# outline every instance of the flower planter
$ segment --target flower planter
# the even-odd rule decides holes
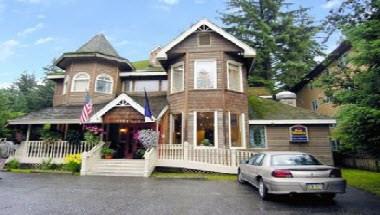
[[[112,159],[112,155],[104,155],[104,159]]]

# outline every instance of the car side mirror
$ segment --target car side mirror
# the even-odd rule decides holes
[[[242,164],[248,164],[248,160],[243,160],[239,163]]]

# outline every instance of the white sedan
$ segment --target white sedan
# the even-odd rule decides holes
[[[242,183],[247,182],[258,188],[259,194],[263,200],[267,200],[270,196],[270,194],[316,194],[320,195],[324,198],[330,200],[334,198],[337,193],[345,193],[346,186],[346,182],[341,176],[341,170],[335,167],[324,165],[313,156],[309,154],[301,152],[274,151],[272,152],[265,152],[253,155],[250,159],[241,163],[238,170],[238,181]]]

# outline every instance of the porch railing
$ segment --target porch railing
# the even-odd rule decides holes
[[[230,149],[208,148],[195,148],[191,145],[186,142],[183,144],[174,145],[168,144],[163,144],[159,145],[158,150],[158,157],[159,163],[164,165],[169,164],[172,166],[178,165],[184,167],[189,166],[189,168],[198,166],[203,164],[202,168],[205,170],[210,169],[211,172],[215,166],[221,167],[217,169],[223,169],[223,167],[226,167],[226,172],[235,172],[240,162],[249,158],[249,157],[256,152],[246,150]]]
[[[90,151],[84,152],[82,154],[82,159],[80,175],[87,175],[88,171],[89,172],[95,167],[96,163],[97,160],[101,159],[101,150],[105,142],[100,142],[100,143],[93,147]]]
[[[157,156],[157,150],[154,146],[153,148],[150,148],[149,150],[145,152],[145,157],[144,155],[145,160],[144,171],[144,177],[149,177],[154,170],[155,166],[156,166]]]
[[[14,157],[22,163],[29,163],[33,164],[42,163],[43,159],[44,160],[52,159],[52,163],[60,164],[64,162],[64,159],[67,155],[72,154],[82,153],[91,150],[94,146],[94,144],[90,144],[83,141],[79,144],[71,144],[66,141],[56,141],[52,143],[47,143],[43,141],[24,141],[16,151]]]

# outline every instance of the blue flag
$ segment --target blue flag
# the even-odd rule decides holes
[[[144,107],[144,113],[145,117],[150,119],[151,121],[152,119],[152,115],[149,103],[148,97],[146,92],[144,89],[145,94]]]

